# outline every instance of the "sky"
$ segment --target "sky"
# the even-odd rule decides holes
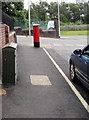
[[[49,3],[51,2],[55,2],[59,1],[59,4],[61,2],[72,3],[76,3],[76,0],[43,0],[41,1],[45,1]],[[24,0],[24,5],[25,9],[28,9],[28,0],[27,0]],[[30,1],[34,2],[35,3],[39,1],[40,0],[29,0]]]

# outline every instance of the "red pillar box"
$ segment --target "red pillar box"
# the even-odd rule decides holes
[[[40,40],[39,36],[40,36],[39,28],[39,24],[33,24],[33,31],[34,43],[34,47],[40,47]]]

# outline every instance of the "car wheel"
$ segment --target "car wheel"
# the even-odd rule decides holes
[[[76,77],[75,68],[73,64],[70,64],[70,77],[71,81],[75,81],[76,79]]]

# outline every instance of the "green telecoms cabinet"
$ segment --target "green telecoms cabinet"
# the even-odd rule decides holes
[[[17,78],[17,44],[12,42],[13,43],[11,43],[7,45],[2,48],[2,84],[16,84]]]

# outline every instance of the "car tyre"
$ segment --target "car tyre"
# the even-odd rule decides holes
[[[70,72],[69,70],[70,74],[70,78],[72,82],[76,81],[76,77],[75,68],[73,64],[71,62],[70,65]]]

